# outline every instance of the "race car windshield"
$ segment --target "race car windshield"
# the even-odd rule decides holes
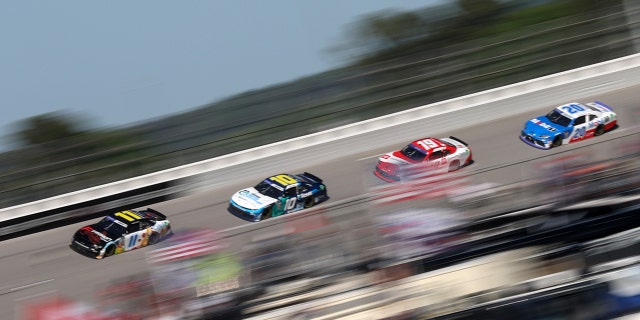
[[[261,182],[254,187],[258,192],[262,194],[275,199],[279,197],[282,193],[282,190],[279,189],[267,181],[266,180]]]
[[[424,159],[426,156],[424,153],[410,145],[406,145],[401,151],[401,153],[411,159],[416,161],[420,161]]]
[[[104,219],[97,223],[97,228],[95,229],[103,230],[107,231],[108,234],[112,236],[120,236],[126,233],[126,228],[118,223],[113,218],[109,217],[105,217]]]
[[[552,122],[559,125],[564,127],[568,126],[571,121],[571,119],[563,115],[555,110],[552,110],[547,116],[548,119]]]

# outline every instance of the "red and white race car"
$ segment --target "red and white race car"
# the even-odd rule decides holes
[[[413,141],[402,149],[385,154],[380,157],[375,169],[374,174],[383,180],[390,182],[398,181],[411,178],[417,175],[438,173],[454,171],[463,166],[473,163],[471,150],[465,142],[457,138],[451,136],[448,138],[425,138]]]

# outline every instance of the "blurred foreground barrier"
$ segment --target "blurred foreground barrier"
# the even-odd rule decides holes
[[[289,170],[296,171],[334,158],[337,153],[345,156],[365,152],[370,148],[370,142],[375,140],[377,145],[388,145],[397,144],[423,133],[423,128],[428,127],[433,132],[452,130],[473,124],[491,121],[527,112],[540,107],[566,102],[568,95],[573,101],[640,84],[640,53],[630,56],[456,98],[296,138],[246,150],[186,165],[25,204],[0,209],[0,236],[17,230],[9,228],[15,222],[23,224],[28,220],[32,226],[69,218],[70,212],[76,217],[95,212],[92,208],[93,201],[114,209],[110,201],[124,200],[135,195],[141,201],[153,199],[157,195],[150,195],[139,191],[171,181],[180,181],[176,187],[184,191],[194,191],[240,180],[238,172],[242,172],[241,179],[256,180],[268,172],[279,171],[285,167]],[[48,216],[46,221],[31,222],[32,217]]]

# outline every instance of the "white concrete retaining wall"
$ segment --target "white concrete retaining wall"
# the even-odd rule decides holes
[[[244,178],[259,178],[285,167],[289,170],[300,169],[335,158],[338,154],[343,156],[364,152],[376,145],[388,145],[400,143],[425,133],[424,128],[429,128],[429,132],[439,132],[456,129],[476,122],[491,121],[533,110],[541,106],[558,104],[633,86],[640,85],[640,53],[614,60],[456,98],[304,136],[238,152],[170,169],[16,206],[0,209],[0,222],[40,212],[104,197],[110,195],[140,188],[165,181],[188,177],[198,177],[199,182],[208,181],[208,187],[226,183],[240,175]],[[211,175],[203,173],[216,173]]]

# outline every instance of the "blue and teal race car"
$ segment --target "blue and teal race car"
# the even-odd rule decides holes
[[[321,178],[307,172],[295,175],[287,174],[280,174],[269,177],[265,179],[253,187],[243,189],[235,193],[231,198],[228,208],[229,212],[242,219],[255,222],[311,207],[316,204],[324,201],[328,199],[327,189]]]

